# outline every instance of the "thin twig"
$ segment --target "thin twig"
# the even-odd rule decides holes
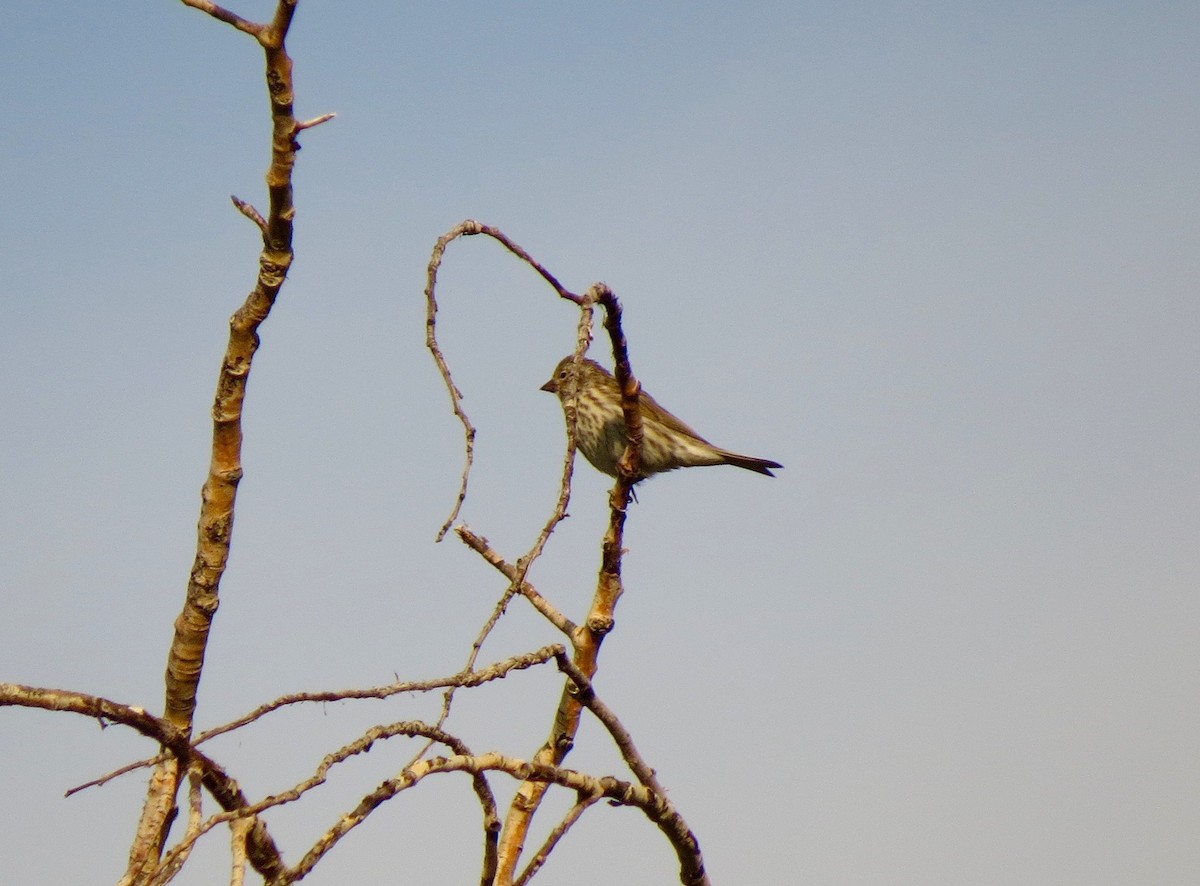
[[[503,678],[513,671],[523,670],[548,662],[561,647],[556,645],[550,645],[540,649],[498,661],[485,668],[424,681],[404,681],[371,688],[316,692],[301,692],[287,695],[261,706],[229,723],[203,732],[196,740],[197,744],[245,725],[283,707],[301,703],[322,703],[366,699],[384,699],[398,694],[431,691],[448,687],[472,687]]]
[[[573,396],[563,399],[567,430],[567,445],[560,482],[559,493],[552,512],[529,551],[518,560],[519,571],[512,578],[514,582],[523,583],[531,566],[541,555],[553,531],[567,516],[567,508],[571,499],[574,462],[577,448],[576,435],[577,413]],[[577,342],[573,360],[577,365],[588,351],[592,338],[593,301],[590,289],[577,303],[580,308],[580,317],[577,327]]]
[[[299,692],[283,696],[263,705],[232,721],[202,732],[192,743],[197,746],[218,736],[246,726],[268,714],[288,706],[306,703],[324,703],[370,699],[380,700],[399,694],[414,692],[426,692],[449,687],[472,687],[503,678],[510,673],[543,664],[563,650],[559,645],[549,645],[540,649],[496,662],[486,668],[431,680],[398,682],[372,688],[309,692]],[[101,785],[121,775],[162,762],[162,755],[129,764],[98,778],[70,789],[66,793],[67,797],[87,788]],[[5,703],[0,696],[0,705]]]
[[[483,556],[485,560],[510,579],[510,584],[498,602],[474,641],[463,669],[464,674],[472,671],[486,639],[505,612],[510,601],[519,591],[545,617],[572,641],[576,626],[528,583],[522,580],[524,570],[507,563],[500,554],[491,547],[486,538],[477,535],[464,525],[459,525],[455,531],[462,541]],[[450,686],[445,691],[441,711],[435,725],[442,727],[448,719],[458,686]],[[409,765],[422,758],[428,749],[428,745],[415,754]]]
[[[425,736],[445,744],[457,754],[470,754],[465,745],[455,737],[419,721],[406,721],[371,728],[358,739],[325,756],[313,775],[289,789],[278,794],[268,796],[257,802],[213,815],[180,842],[164,857],[163,866],[174,864],[178,857],[188,852],[197,839],[220,824],[257,815],[266,810],[294,802],[311,790],[325,783],[331,768],[369,750],[375,743],[395,737]],[[485,781],[482,786],[476,785],[477,792],[483,790],[481,801],[487,808],[489,802],[495,820],[494,800]],[[287,880],[287,873],[278,870],[274,876]]]
[[[490,545],[487,539],[478,535],[465,525],[460,525],[454,529],[457,536],[469,547],[476,551],[490,564],[513,582],[519,581],[521,570],[504,560]],[[527,581],[522,581],[517,589],[540,613],[566,636],[573,639],[577,626],[533,587]]]
[[[473,461],[476,430],[462,405],[463,394],[454,382],[451,371],[437,340],[436,323],[438,308],[436,297],[437,277],[447,246],[459,237],[481,235],[490,236],[531,267],[551,285],[560,297],[582,306],[583,310],[579,333],[581,354],[590,340],[590,301],[565,289],[554,275],[499,229],[471,220],[465,220],[437,239],[427,268],[426,301],[426,342],[449,394],[453,411],[464,428],[465,461],[458,492],[450,514],[437,533],[436,542],[442,541],[450,527],[458,518],[466,498]],[[571,623],[528,585],[525,579],[532,562],[540,555],[554,527],[565,518],[570,496],[570,481],[574,451],[573,434],[569,434],[569,442],[560,492],[554,511],[536,540],[529,554],[517,561],[517,565],[506,572],[511,582],[474,642],[465,669],[472,669],[486,639],[505,612],[512,597],[520,591],[548,618],[562,629]],[[456,689],[452,687],[446,691],[438,724],[443,724],[448,719]],[[499,569],[505,561],[497,553],[491,552],[484,539],[483,549],[476,547]],[[468,529],[468,535],[459,535],[470,544]],[[426,748],[413,759],[420,759]]]
[[[567,814],[550,833],[542,845],[530,860],[525,870],[513,882],[513,886],[525,886],[541,868],[557,845],[573,825],[579,820],[583,813],[600,799],[600,795],[588,794],[580,796]]]
[[[491,615],[473,643],[466,662],[463,668],[464,673],[472,672],[487,636],[504,613],[508,604],[515,594],[515,590],[510,586],[495,606]],[[435,724],[437,728],[442,728],[448,720],[458,686],[449,686],[444,692],[441,710]],[[431,741],[424,746],[409,760],[408,767],[421,759],[432,745]]]
[[[347,833],[367,818],[370,813],[399,790],[387,789],[398,779],[390,779],[361,801],[355,810],[339,817],[338,821],[320,838],[295,867],[291,869],[283,882],[294,882],[309,873],[319,860]],[[465,744],[457,738],[427,724],[408,722],[374,729],[348,749],[366,742],[364,750],[370,747],[368,737],[372,741],[400,734],[412,736],[420,735],[446,745],[454,751],[453,760],[462,757],[474,759]],[[473,786],[484,813],[485,847],[484,870],[494,870],[496,862],[496,836],[500,827],[494,796],[483,774],[483,770],[471,772]],[[401,772],[400,780],[415,769],[419,770],[428,765],[428,761],[418,761]],[[327,773],[331,758],[337,755],[329,755],[322,764],[322,769]],[[447,759],[439,756],[435,762]]]
[[[301,131],[321,125],[335,118],[337,114],[332,112],[323,114],[311,119],[297,122],[295,128],[297,133]]]
[[[104,725],[119,723],[133,729],[167,749],[168,753],[154,761],[161,764],[181,767],[182,771],[197,770],[202,773],[204,786],[225,810],[246,808],[249,804],[234,780],[227,775],[219,765],[189,743],[186,735],[166,719],[152,716],[140,707],[128,706],[89,694],[0,682],[0,706],[19,706],[74,713],[94,718]],[[278,850],[260,822],[255,821],[250,851],[255,868],[268,879],[283,866]],[[152,779],[158,776],[157,769]]]
[[[234,27],[238,30],[253,36],[258,39],[266,26],[244,19],[228,10],[208,0],[181,0],[185,5],[207,13],[213,17]]]
[[[247,201],[243,201],[235,195],[231,195],[230,199],[241,214],[248,218],[259,228],[261,233],[265,236],[267,232],[267,225],[266,221],[255,207]]]
[[[322,856],[345,835],[360,824],[381,804],[430,776],[450,772],[466,772],[477,776],[490,771],[503,772],[526,783],[533,781],[559,785],[582,795],[592,795],[623,805],[639,808],[666,836],[674,848],[680,863],[680,882],[686,886],[709,886],[696,838],[668,799],[649,788],[609,777],[598,778],[556,766],[525,761],[492,752],[477,756],[461,754],[419,761],[365,796],[355,809],[343,814],[291,871],[284,882],[290,882],[307,874]]]
[[[436,535],[436,541],[440,542],[456,519],[466,498],[469,476],[474,457],[474,442],[476,431],[462,406],[462,393],[454,383],[451,372],[438,344],[436,336],[436,316],[438,309],[435,292],[438,272],[446,247],[455,239],[466,234],[468,228],[476,224],[467,220],[437,239],[427,269],[427,283],[425,292],[427,305],[426,330],[426,342],[449,393],[453,412],[463,426],[464,431],[466,456],[458,493],[450,514]]]
[[[580,305],[582,298],[563,287],[556,277],[518,245],[497,228],[469,219],[460,223],[437,239],[427,267],[427,282],[425,292],[427,305],[426,322],[426,346],[430,351],[447,388],[454,413],[464,427],[466,460],[454,506],[436,536],[436,541],[440,542],[458,517],[467,494],[469,476],[473,463],[475,430],[461,404],[463,394],[454,383],[450,369],[437,341],[436,330],[436,317],[438,309],[436,298],[437,277],[446,249],[451,242],[465,236],[486,235],[496,240],[517,257],[531,266],[563,298]]]

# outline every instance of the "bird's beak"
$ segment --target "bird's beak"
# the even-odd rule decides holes
[[[551,393],[557,393],[558,387],[556,380],[552,378],[541,386],[539,390]]]

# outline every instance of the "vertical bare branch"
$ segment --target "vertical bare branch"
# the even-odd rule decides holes
[[[231,839],[231,886],[243,886],[245,879],[247,856],[247,841],[253,823],[251,818],[238,818],[230,823]]]
[[[231,319],[228,346],[221,366],[213,408],[212,452],[208,476],[202,489],[196,554],[182,611],[176,620],[166,671],[164,718],[185,734],[190,734],[211,623],[219,604],[218,590],[230,550],[237,485],[241,479],[242,411],[252,359],[259,343],[258,328],[268,316],[293,261],[292,242],[294,210],[291,180],[295,160],[297,123],[293,111],[292,64],[284,45],[297,0],[279,0],[271,23],[255,24],[207,0],[182,0],[186,4],[255,37],[264,51],[272,127],[272,157],[266,176],[270,207],[262,224],[263,244],[255,287]],[[156,866],[174,813],[180,773],[177,761],[167,760],[155,768],[130,858],[125,880],[133,883],[151,874]]]
[[[630,442],[618,465],[618,479],[610,495],[610,523],[602,543],[601,563],[596,590],[587,619],[573,634],[573,665],[589,681],[596,673],[600,648],[605,636],[613,628],[615,607],[623,591],[621,572],[625,516],[639,464],[642,429],[638,398],[640,387],[630,368],[626,341],[621,325],[620,303],[610,288],[601,283],[590,288],[579,303],[583,312],[577,358],[586,350],[591,322],[591,304],[598,303],[605,308],[605,327],[612,345],[617,378],[622,394],[622,406]],[[510,807],[500,839],[500,866],[497,882],[501,886],[510,886],[533,818],[549,786],[546,781],[528,780],[520,788]],[[534,757],[534,764],[558,766],[570,751],[579,727],[582,706],[574,685],[568,684],[564,689],[556,712],[550,737]],[[570,449],[574,443],[574,417],[570,396],[564,399]]]
[[[175,637],[168,657],[165,717],[179,728],[190,731],[209,630],[218,605],[218,592],[230,549],[237,486],[241,478],[242,411],[251,364],[259,343],[257,331],[273,306],[293,260],[292,239],[294,212],[291,177],[298,146],[295,141],[296,121],[293,112],[292,63],[283,45],[296,0],[281,0],[270,25],[252,25],[213,4],[183,0],[257,37],[264,49],[273,128],[271,162],[266,176],[269,204],[255,288],[230,320],[230,335],[220,372],[212,411],[214,426],[209,475],[203,487],[196,556],[183,611],[176,622]]]

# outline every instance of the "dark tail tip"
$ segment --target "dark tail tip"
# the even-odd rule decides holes
[[[775,476],[770,469],[784,467],[779,463],[770,460],[732,454],[726,455],[726,463],[771,477]]]

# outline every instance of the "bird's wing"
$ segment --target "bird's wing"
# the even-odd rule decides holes
[[[648,410],[654,419],[670,430],[689,436],[708,445],[712,445],[692,428],[663,407],[646,391],[642,390],[639,395],[641,404],[644,412]]]

